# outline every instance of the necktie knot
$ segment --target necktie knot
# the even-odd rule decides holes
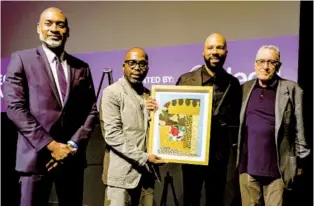
[[[61,63],[62,62],[59,57],[55,56],[54,59],[55,62],[57,63]]]

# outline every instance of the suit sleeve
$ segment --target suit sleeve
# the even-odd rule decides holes
[[[122,126],[122,122],[120,110],[120,103],[118,97],[114,94],[115,93],[108,88],[104,90],[100,106],[100,120],[102,131],[104,135],[105,141],[107,145],[125,158],[134,161],[138,163],[138,165],[142,166],[146,163],[148,158],[148,154],[141,150],[134,144],[128,141],[124,134]]]
[[[91,105],[89,114],[88,114],[84,123],[77,131],[73,136],[71,139],[73,141],[77,143],[80,143],[81,140],[85,140],[89,139],[90,135],[94,128],[97,120],[98,120],[98,113],[96,103],[96,98],[94,86],[91,73],[89,67],[87,67],[87,77],[89,89],[89,92],[87,97],[84,97],[90,99]]]
[[[303,91],[298,85],[297,88],[295,90],[295,108],[296,128],[296,136],[295,143],[296,155],[301,159],[302,159],[308,156],[310,152],[310,150],[307,145],[304,133],[304,129],[303,104]]]
[[[30,111],[29,107],[27,78],[24,69],[23,63],[20,56],[16,53],[12,53],[6,76],[6,80],[4,84],[4,98],[7,105],[7,114],[9,119],[14,123],[18,130],[30,143],[36,150],[38,152],[54,139],[50,135],[39,123]]]

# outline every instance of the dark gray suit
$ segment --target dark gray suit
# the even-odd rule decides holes
[[[304,135],[303,110],[303,91],[295,82],[279,78],[279,80],[276,94],[275,113],[275,140],[278,160],[277,164],[282,178],[287,189],[291,189],[292,184],[294,181],[296,174],[297,167],[301,165],[303,159],[309,155],[310,151],[307,147]],[[250,95],[256,83],[256,80],[251,80],[242,85],[243,98],[242,99],[242,106],[240,114],[240,119],[237,154],[237,167],[239,164],[243,143],[245,115]]]

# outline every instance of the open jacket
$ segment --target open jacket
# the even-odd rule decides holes
[[[276,94],[275,109],[275,139],[277,154],[277,165],[281,175],[287,188],[289,189],[295,178],[297,167],[299,167],[302,160],[309,155],[310,151],[307,147],[304,135],[303,112],[303,92],[296,82],[283,79],[279,77],[279,80]],[[242,84],[242,92],[243,96],[242,106],[240,114],[240,121],[238,138],[237,159],[237,167],[239,164],[242,150],[244,135],[245,115],[249,99],[257,80],[252,80]]]
[[[237,135],[238,131],[239,117],[241,102],[241,87],[238,79],[233,76],[222,69],[222,70],[217,73],[214,82],[213,89],[214,93],[212,109],[212,117],[211,126],[210,154],[210,162],[215,161],[213,162],[219,161],[225,164],[228,162],[230,149],[232,145],[235,147],[237,143]],[[204,65],[194,71],[186,73],[180,76],[177,82],[177,85],[195,86],[202,86],[202,70],[205,66]]]
[[[142,176],[146,172],[148,167],[151,168],[147,160],[148,159],[147,148],[149,125],[149,115],[144,100],[138,97],[136,93],[131,87],[125,78],[121,78],[120,80],[104,89],[100,105],[100,120],[102,132],[106,143],[106,148],[104,157],[103,180],[104,184],[116,187],[131,189],[137,187]],[[149,91],[145,87],[145,92],[144,96],[149,97]]]

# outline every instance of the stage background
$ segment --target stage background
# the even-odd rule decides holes
[[[138,46],[146,49],[149,56],[150,70],[148,76],[145,80],[145,85],[150,88],[152,84],[174,84],[181,73],[187,72],[199,65],[203,64],[202,47],[205,39],[210,33],[219,32],[227,37],[229,54],[225,66],[226,70],[238,78],[242,83],[249,79],[254,77],[253,69],[254,59],[257,49],[264,44],[275,44],[281,49],[283,65],[280,73],[282,77],[298,81],[298,55],[300,2],[201,2],[60,2],[1,2],[1,88],[5,80],[6,68],[10,55],[13,51],[37,47],[39,43],[36,31],[36,26],[40,13],[47,7],[54,6],[63,10],[68,17],[71,34],[66,47],[66,51],[88,62],[91,68],[96,89],[98,87],[102,71],[106,67],[110,67],[113,71],[114,82],[122,76],[121,68],[125,51],[131,47]],[[103,205],[103,195],[104,187],[101,182],[102,163],[104,142],[97,127],[92,136],[88,149],[88,168],[86,169],[85,180],[84,203],[90,206]],[[15,194],[18,198],[17,188],[17,178],[14,172],[14,154],[16,139],[14,128],[6,118],[5,108],[1,97],[2,124],[2,145],[9,149],[11,156],[5,159],[7,167],[1,173],[11,180],[10,185],[15,187],[5,190],[6,194]],[[162,167],[162,177],[168,170],[174,179],[176,194],[181,206],[182,203],[182,185],[180,165],[176,164],[170,164]],[[156,184],[155,205],[159,205],[163,184]],[[168,199],[168,205],[173,205],[171,190],[169,190]],[[53,192],[51,201],[55,203],[56,199]],[[202,194],[202,204],[204,201],[204,194]]]

